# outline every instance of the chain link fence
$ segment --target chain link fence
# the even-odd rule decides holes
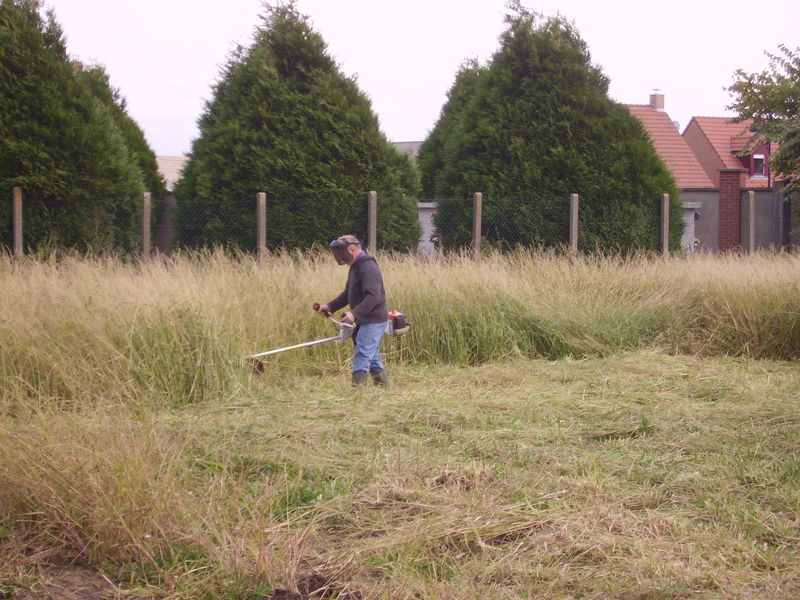
[[[504,251],[520,247],[568,249],[572,251],[596,252],[665,251],[669,237],[669,198],[665,196],[633,202],[628,200],[595,202],[580,198],[575,194],[563,197],[492,198],[477,194],[471,199],[450,199],[438,201],[433,221],[433,237],[439,251],[488,249]]]
[[[440,200],[434,220],[439,246],[444,250],[461,249],[475,246],[476,226],[480,226],[480,247],[487,249],[507,250],[517,247],[547,247],[568,246],[570,241],[570,198],[526,198],[518,199],[481,197],[478,205],[474,199]],[[475,215],[478,209],[480,213],[478,222]]]
[[[26,196],[21,188],[13,188],[0,204],[0,251],[10,252],[15,256],[19,256],[24,252],[57,250],[67,248],[82,252],[91,251],[102,253],[128,255],[137,253],[141,245],[141,235],[143,212],[142,198],[134,196],[108,196],[89,198],[65,194],[53,199],[40,193]]]
[[[25,200],[23,190],[14,187],[9,202],[0,202],[0,251],[9,252],[16,256],[40,250],[71,248],[148,256],[153,251],[165,254],[184,249],[192,250],[216,247],[228,250],[259,253],[267,249],[310,248],[320,245],[327,247],[330,241],[345,232],[354,234],[363,240],[376,240],[375,232],[370,233],[370,197],[354,196],[316,200],[295,198],[267,198],[264,193],[248,198],[227,198],[182,200],[172,197],[150,201],[150,194],[145,194],[138,200],[125,199],[116,203],[135,216],[124,223],[107,222],[107,201],[85,202],[85,206],[95,204],[103,209],[103,219],[96,218],[91,210],[86,210],[66,226],[55,202],[51,208],[34,199]],[[418,227],[415,221],[411,240],[412,246],[418,240]],[[386,210],[383,217],[387,225],[392,221],[393,211]],[[397,242],[390,233],[383,238]],[[117,238],[124,234],[124,243],[118,243]],[[48,224],[50,231],[43,229]]]
[[[669,200],[667,196],[632,202],[628,200],[598,202],[576,196],[505,198],[485,197],[477,192],[473,198],[447,199],[417,203],[416,222],[401,221],[392,213],[393,201],[378,202],[372,192],[369,198],[355,196],[325,200],[267,198],[264,193],[250,198],[177,200],[171,197],[151,205],[147,193],[138,211],[139,224],[126,234],[130,240],[120,251],[140,251],[146,259],[152,249],[166,255],[175,250],[216,247],[260,254],[266,249],[326,247],[331,240],[345,232],[354,234],[374,251],[376,247],[388,247],[385,238],[406,236],[410,243],[398,242],[395,246],[435,255],[447,252],[471,249],[477,258],[482,250],[508,251],[517,248],[557,248],[574,252],[615,251],[668,251]],[[16,187],[11,202],[4,202],[0,214],[5,229],[0,244],[15,255],[37,246],[36,231],[31,239],[25,238],[27,225],[42,222],[42,214],[22,216],[24,203],[21,192]]]
[[[156,217],[157,228],[156,245],[159,251],[166,254],[179,249],[198,249],[212,247],[219,247],[241,250],[254,250],[257,245],[257,198],[219,199],[194,199],[190,201],[170,199],[165,206],[165,211]]]
[[[264,247],[271,249],[296,248],[309,248],[319,245],[327,246],[331,240],[345,233],[352,233],[364,241],[368,233],[368,203],[365,197],[350,197],[315,200],[299,198],[268,198],[264,195],[262,208],[263,232],[259,233],[259,209],[258,198],[169,200],[166,211],[155,220],[161,229],[157,236],[159,250],[166,252],[177,249],[196,249],[216,246],[244,251],[252,251],[258,248],[260,236]]]

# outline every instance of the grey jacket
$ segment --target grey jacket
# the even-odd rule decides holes
[[[345,289],[339,296],[327,303],[332,313],[348,305],[358,323],[380,323],[388,320],[388,310],[382,276],[376,261],[373,257],[363,253],[350,265]]]

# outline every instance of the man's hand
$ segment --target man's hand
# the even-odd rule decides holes
[[[342,322],[351,324],[355,322],[355,318],[352,312],[347,311],[342,317]]]
[[[330,316],[330,310],[328,305],[326,304],[315,304],[313,308],[317,313],[322,315],[326,317]]]

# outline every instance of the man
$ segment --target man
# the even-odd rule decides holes
[[[389,380],[383,365],[380,353],[380,343],[385,331],[389,316],[382,276],[375,259],[364,252],[358,239],[352,235],[344,235],[330,242],[330,250],[339,265],[350,265],[345,289],[339,296],[325,304],[320,305],[316,312],[326,316],[349,304],[350,310],[344,314],[341,321],[357,324],[354,333],[355,352],[352,364],[352,385],[356,387],[368,383],[368,372],[376,385],[389,386]]]

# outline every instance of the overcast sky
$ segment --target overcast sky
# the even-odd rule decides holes
[[[625,104],[646,104],[655,88],[665,95],[666,110],[682,131],[693,116],[730,116],[731,95],[725,90],[733,81],[736,68],[755,73],[769,67],[765,51],[776,53],[781,43],[795,49],[800,43],[800,0],[773,0],[764,3],[751,0],[673,0],[665,2],[634,0],[523,0],[524,5],[547,16],[559,13],[574,22],[589,49],[593,61],[610,80],[610,97]],[[185,154],[198,134],[197,123],[227,57],[237,44],[248,45],[263,13],[262,0],[45,0],[64,29],[69,53],[78,60],[105,65],[113,84],[127,101],[129,115],[138,122],[156,154]],[[383,131],[391,141],[423,140],[434,126],[460,64],[472,57],[485,63],[498,48],[498,37],[503,30],[506,0],[297,0],[298,11],[309,16],[345,75],[356,76],[361,90],[369,96]]]

